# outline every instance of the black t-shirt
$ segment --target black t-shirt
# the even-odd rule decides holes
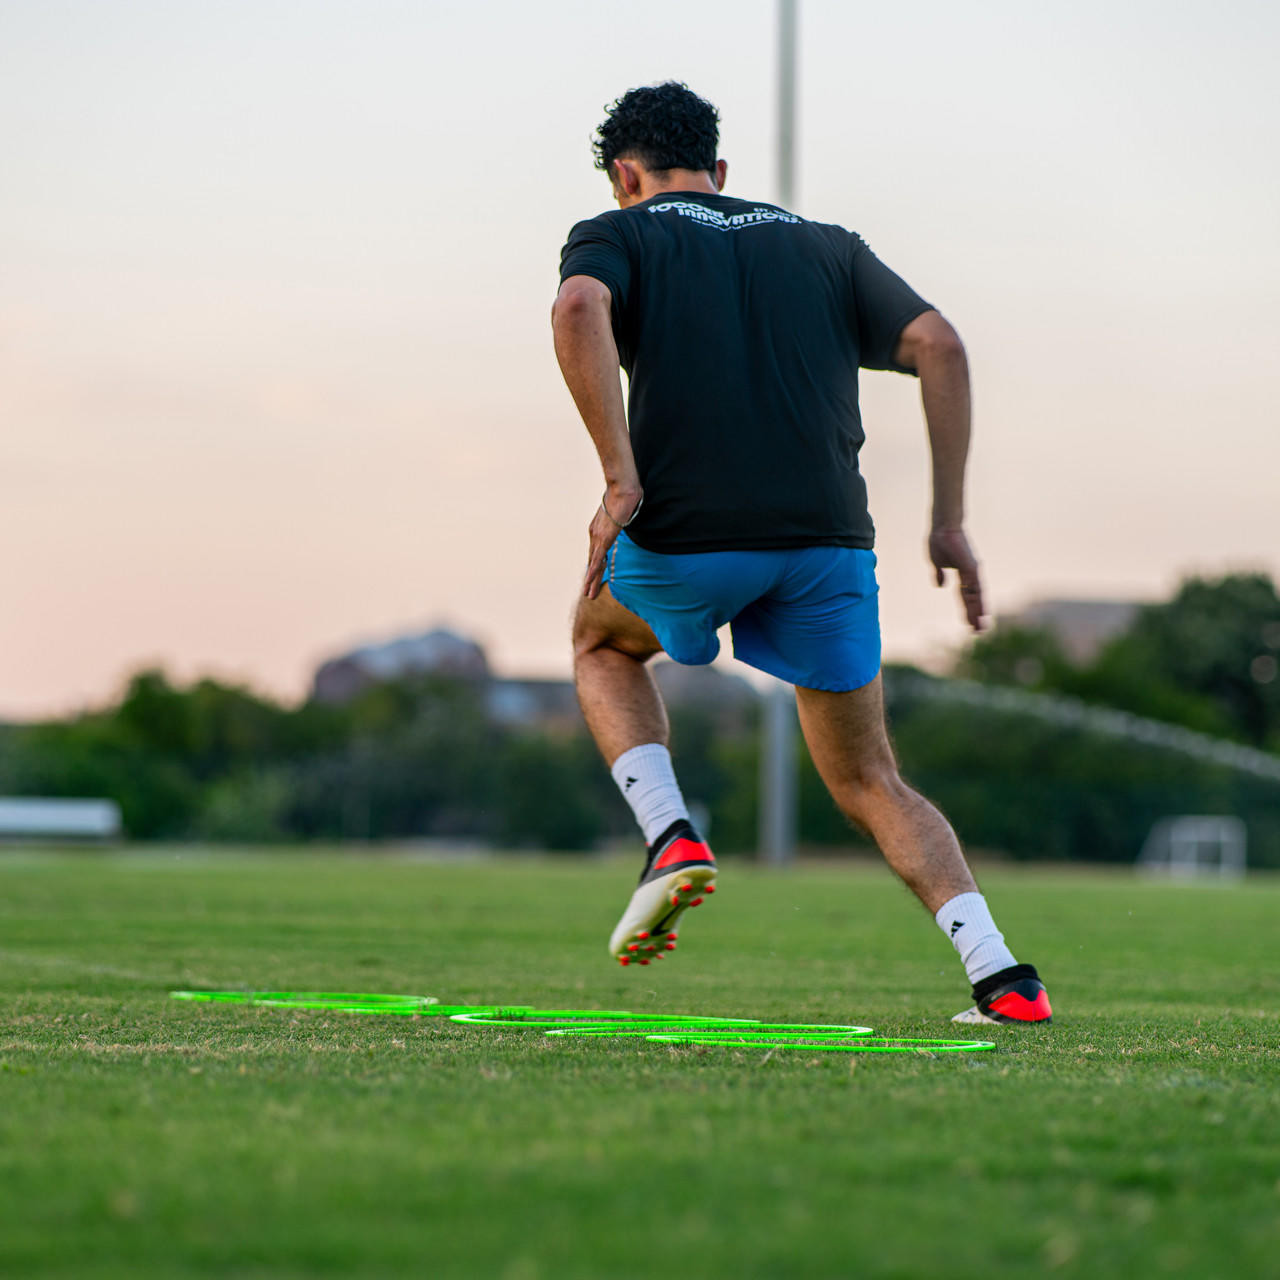
[[[625,210],[612,210],[573,227],[561,257],[561,280],[580,273],[601,280],[611,291],[614,336],[630,382],[628,414],[632,445],[646,499],[628,533],[645,549],[672,553],[832,544],[869,549],[875,540],[857,457],[864,438],[858,406],[858,368],[899,369],[892,357],[903,326],[931,307],[873,254],[860,237],[837,226],[811,222],[771,205],[700,192],[665,193]]]

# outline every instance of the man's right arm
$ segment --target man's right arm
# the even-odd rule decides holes
[[[565,380],[598,453],[606,485],[603,501],[589,528],[590,549],[583,594],[593,599],[599,592],[605,556],[621,528],[637,511],[643,495],[631,446],[620,379],[618,353],[612,330],[610,289],[593,276],[574,275],[564,279],[551,312],[556,355]]]
[[[943,586],[946,568],[958,571],[961,598],[969,624],[976,632],[983,628],[984,605],[977,561],[964,530],[964,483],[971,428],[971,407],[968,365],[964,347],[954,328],[936,310],[925,311],[907,324],[900,334],[893,358],[899,365],[918,373],[932,457],[933,503],[929,548],[937,585]]]

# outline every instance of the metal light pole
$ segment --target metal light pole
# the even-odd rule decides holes
[[[777,181],[780,205],[789,209],[795,198],[794,184],[795,174],[794,151],[796,111],[797,0],[779,0],[778,47]]]
[[[774,680],[765,697],[761,729],[760,800],[758,847],[764,860],[775,865],[786,865],[794,857],[797,821],[797,773],[795,749],[795,715],[792,688],[780,680]],[[778,199],[783,208],[791,209],[794,199],[794,159],[796,74],[797,0],[779,0],[777,166]]]

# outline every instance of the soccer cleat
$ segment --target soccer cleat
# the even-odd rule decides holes
[[[712,891],[717,868],[714,856],[706,843],[687,820],[680,819],[667,828],[649,848],[639,884],[609,940],[610,954],[621,960],[634,955],[637,943],[647,942],[646,953],[674,950],[676,922],[686,909],[701,903],[703,894]]]
[[[975,1023],[1032,1023],[1047,1024],[1052,1022],[1052,1011],[1045,987],[1033,965],[1019,964],[1004,969],[977,982],[973,989],[974,1007],[952,1017],[952,1022]]]

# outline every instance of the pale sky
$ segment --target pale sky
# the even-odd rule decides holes
[[[590,136],[606,104],[633,85],[681,78],[720,107],[729,194],[774,198],[774,1],[400,3],[372,0],[0,0],[0,717],[31,717],[105,701],[140,664],[163,661],[181,679],[206,672],[295,698],[318,661],[353,644],[445,622],[479,639],[506,674],[567,674],[567,621],[581,576],[586,526],[601,490],[598,466],[553,361],[547,317],[569,226],[610,206],[607,181],[591,167]],[[1274,87],[1280,8],[1267,2],[918,3],[910,6],[801,0],[798,213],[850,227],[957,325],[970,351],[976,410],[969,521],[997,612],[1045,595],[1160,598],[1189,570],[1259,567],[1280,577],[1280,237],[1280,107]],[[868,373],[862,394],[887,656],[935,661],[965,639],[956,598],[933,588],[923,553],[928,471],[915,382]]]

